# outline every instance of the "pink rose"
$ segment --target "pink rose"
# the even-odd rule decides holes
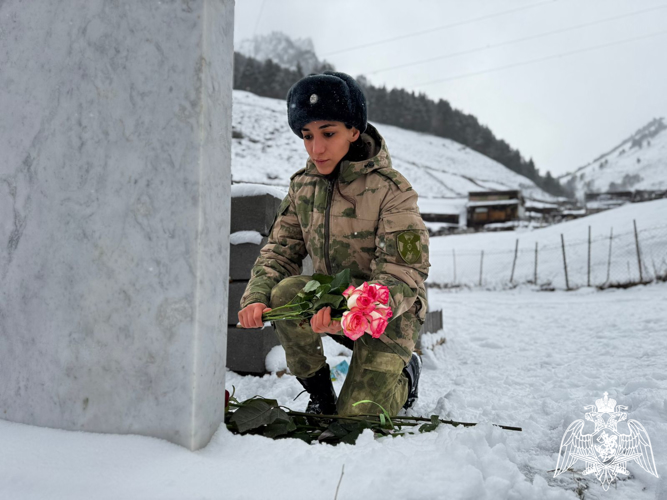
[[[377,301],[377,292],[375,286],[376,285],[371,285],[366,282],[364,282],[361,287],[363,293],[369,297],[373,302]]]
[[[380,285],[375,285],[377,291],[376,300],[382,304],[388,304],[390,296],[390,293],[388,287]]]
[[[369,313],[375,309],[376,302],[369,297],[369,296],[362,293],[362,294],[357,297],[354,306],[350,310],[358,310],[364,313]]]
[[[342,292],[342,295],[347,298],[351,297],[349,296],[357,289],[352,285],[350,285],[346,290]]]
[[[352,310],[356,305],[358,298],[363,295],[363,293],[359,288],[355,288],[347,297],[347,303],[348,309]]]
[[[356,340],[364,334],[369,325],[368,320],[362,312],[356,311],[348,311],[343,313],[341,323],[342,328],[345,335],[353,340]]]
[[[385,331],[388,324],[387,320],[380,312],[374,311],[369,315],[370,319],[368,331],[373,338],[379,338]]]
[[[391,308],[388,306],[379,304],[375,306],[375,310],[374,311],[378,313],[388,320],[393,316],[393,312]]]

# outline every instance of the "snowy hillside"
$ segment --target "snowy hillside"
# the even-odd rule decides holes
[[[567,174],[559,178],[561,183],[571,185],[574,189],[578,198],[582,200],[585,192],[597,192],[631,190],[662,190],[667,189],[667,125],[663,117],[653,120],[608,152],[572,173]]]
[[[245,39],[236,47],[236,51],[246,56],[262,61],[269,59],[285,68],[296,69],[298,62],[301,66],[305,74],[312,72],[321,64],[316,55],[312,40],[310,38],[298,39],[293,39],[283,33],[275,31],[266,35],[258,35],[251,39]]]
[[[522,189],[525,196],[548,200],[554,198],[540,189],[529,179],[513,172],[497,162],[454,141],[424,133],[415,132],[384,124],[377,124],[377,128],[387,142],[394,167],[407,177],[422,198],[442,198],[459,199],[462,204],[469,191]],[[234,90],[233,98],[232,182],[252,182],[287,186],[291,175],[306,164],[307,155],[302,142],[287,126],[286,105],[284,100],[259,97],[249,92]]]

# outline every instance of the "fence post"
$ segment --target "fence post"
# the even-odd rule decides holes
[[[640,249],[639,245],[637,228],[636,224],[636,220],[633,219],[634,231],[636,245],[636,249],[638,262],[639,274],[640,278],[640,282],[641,282],[645,281],[643,279],[642,266]]]
[[[481,251],[480,268],[479,285],[481,288],[482,284],[483,268],[484,250]]]
[[[456,284],[456,262],[455,249],[452,249],[453,255],[453,283]]]
[[[587,277],[587,286],[590,287],[591,264],[591,227],[589,224],[588,229],[588,256]]]
[[[570,289],[569,284],[567,265],[564,238],[563,234],[561,232],[561,237],[562,249],[564,265],[565,276],[566,288],[568,290]]]
[[[534,284],[537,285],[538,271],[538,243],[536,240],[535,245],[535,253],[534,280]]]
[[[513,284],[513,280],[515,269],[516,262],[517,258],[519,239],[516,240],[514,256],[511,274],[510,280],[510,284]]]
[[[611,260],[612,250],[613,232],[613,228],[612,226],[610,230],[609,249],[608,259],[607,276],[606,283],[609,283],[610,277],[610,270]]]

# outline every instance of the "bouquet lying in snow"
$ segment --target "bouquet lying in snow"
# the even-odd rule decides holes
[[[366,282],[356,288],[350,284],[350,273],[348,268],[335,276],[316,274],[290,302],[282,306],[273,309],[262,316],[262,321],[298,320],[309,319],[321,309],[325,307],[331,307],[331,320],[340,320],[343,333],[352,340],[356,340],[366,333],[370,334],[373,338],[379,338],[385,331],[392,314],[392,310],[388,305],[390,295],[387,287],[376,284],[370,284]]]

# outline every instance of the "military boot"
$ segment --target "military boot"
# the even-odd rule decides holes
[[[404,409],[409,409],[418,397],[418,384],[422,366],[422,362],[421,358],[417,353],[413,352],[412,357],[410,361],[403,370],[408,379],[408,396],[406,402],[403,406]]]
[[[310,395],[310,399],[305,413],[332,415],[336,414],[336,405],[337,397],[331,380],[329,364],[325,364],[322,368],[317,371],[314,375],[308,378],[304,379],[297,377],[297,379]]]

